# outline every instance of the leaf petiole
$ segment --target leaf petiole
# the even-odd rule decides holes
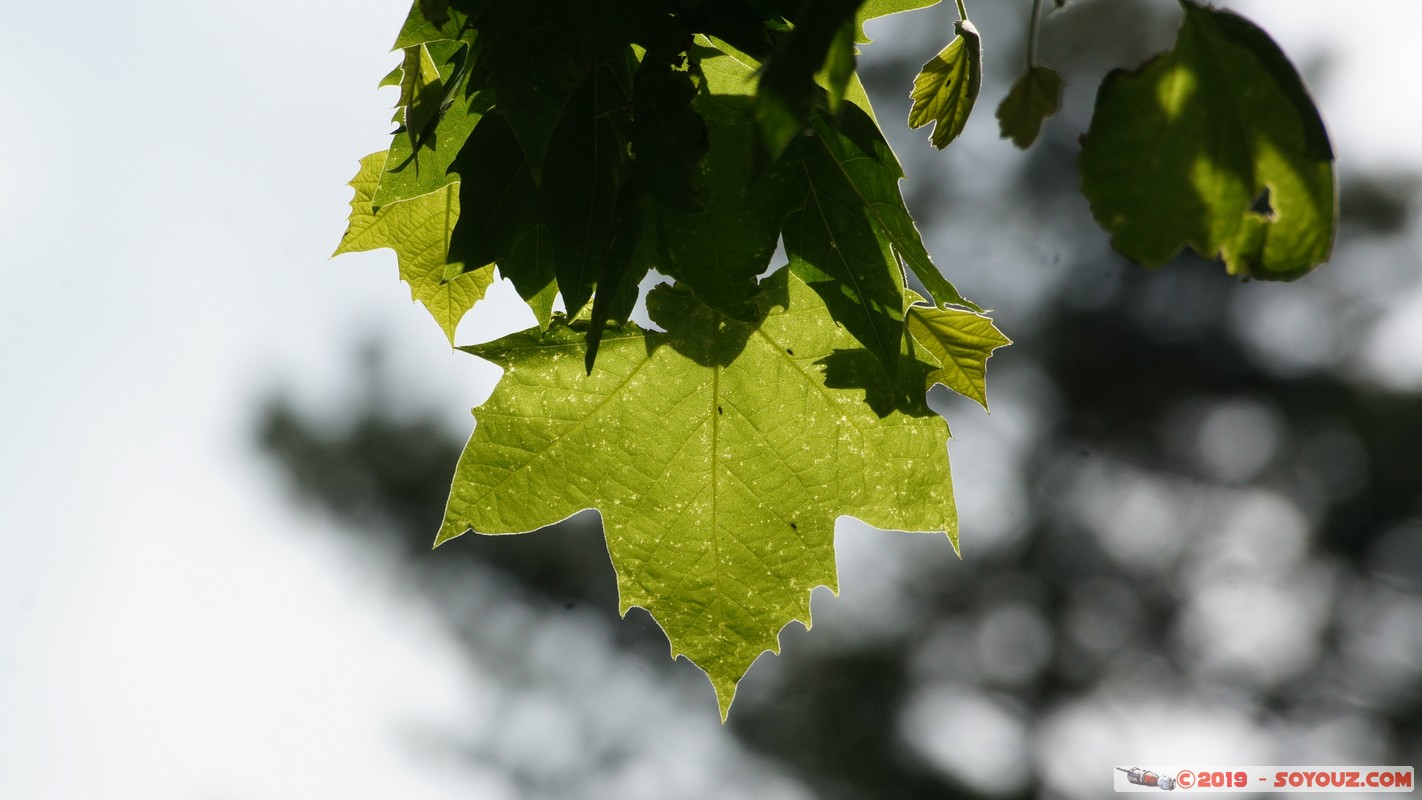
[[[1027,51],[1027,67],[1029,70],[1035,66],[1036,62],[1036,48],[1040,16],[1040,12],[1041,0],[1033,0],[1033,4],[1030,17],[1028,34]]]

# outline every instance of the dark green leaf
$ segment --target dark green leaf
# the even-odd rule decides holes
[[[444,25],[450,21],[449,6],[449,0],[417,0],[416,6],[428,22],[437,27]]]
[[[1025,149],[1035,141],[1045,119],[1054,115],[1059,109],[1062,90],[1062,79],[1056,71],[1048,67],[1038,65],[1030,68],[1015,81],[1009,93],[999,106],[997,113],[1002,138],[1010,138],[1017,147]]]
[[[836,33],[830,44],[823,67],[817,75],[817,81],[826,87],[828,94],[828,107],[832,113],[838,113],[856,69],[856,52],[854,44],[854,24],[846,22]]]
[[[1148,266],[1160,266],[1187,245],[1206,258],[1222,257],[1230,274],[1273,280],[1291,280],[1304,274],[1329,257],[1336,228],[1333,155],[1326,130],[1303,82],[1278,46],[1260,29],[1238,15],[1182,2],[1186,13],[1174,49],[1135,72],[1115,71],[1103,82],[1080,159],[1081,184],[1098,222],[1112,234],[1113,245],[1126,256]]]
[[[935,124],[931,140],[935,147],[943,149],[963,131],[979,92],[981,83],[981,44],[978,32],[969,20],[955,22],[956,37],[936,56],[925,64],[915,80],[911,96],[913,101],[908,120],[910,128],[919,128],[931,122]]]
[[[507,255],[498,261],[498,269],[501,276],[510,280],[518,293],[530,307],[540,327],[546,330],[549,324],[558,290],[553,259],[551,238],[546,226],[537,224],[530,227],[514,245]]]
[[[619,325],[626,323],[637,299],[640,282],[650,268],[650,262],[634,257],[640,237],[643,218],[640,202],[645,194],[636,179],[625,182],[620,188],[611,239],[608,247],[602,275],[599,281],[588,320],[587,349],[585,356],[585,367],[588,373],[592,372],[602,336],[609,320]]]
[[[798,180],[805,204],[786,219],[783,236],[792,271],[821,295],[832,316],[882,362],[886,372],[895,375],[903,336],[903,271],[889,243],[878,236],[863,200],[843,170],[844,161],[869,157],[859,144],[826,125],[819,125],[816,136],[800,139],[786,155],[786,163]]]
[[[765,23],[764,12],[740,0],[712,0],[701,4],[695,11],[684,12],[684,17],[691,30],[725,42],[733,48],[751,56],[758,61],[767,58],[774,47],[774,40]]]
[[[569,315],[574,317],[592,295],[594,286],[602,276],[611,236],[625,152],[624,131],[619,129],[630,103],[631,76],[624,59],[600,63],[575,91],[549,143],[543,179],[539,188],[539,215],[550,231],[559,288]]]
[[[565,0],[520,0],[487,3],[477,23],[482,48],[475,76],[478,88],[488,88],[521,146],[535,179],[540,179],[545,152],[565,106],[576,87],[582,84],[599,53],[598,21],[594,2],[569,2]]]
[[[899,185],[904,172],[878,127],[865,111],[851,104],[841,116],[836,130],[821,119],[815,121],[818,140],[855,194],[857,203],[865,209],[879,236],[892,246],[894,254],[912,269],[937,304],[960,305],[976,311],[981,309],[961,295],[933,263],[905,203]]]
[[[745,320],[755,315],[753,300],[757,292],[757,278],[769,265],[786,215],[796,203],[787,193],[794,184],[777,171],[758,175],[749,156],[757,143],[749,112],[755,91],[755,60],[724,43],[697,36],[688,54],[704,75],[704,84],[692,106],[706,123],[709,150],[702,164],[706,210],[692,215],[649,202],[647,235],[656,234],[657,271],[684,282],[702,302],[728,316]]]
[[[702,78],[695,60],[678,59],[685,63],[677,64],[650,52],[645,55],[634,76],[633,87],[633,122],[631,132],[631,145],[639,176],[652,195],[665,206],[679,211],[696,212],[705,209],[697,183],[700,163],[707,152],[707,126],[691,105],[699,91]]]
[[[461,177],[459,196],[462,211],[450,241],[451,260],[467,264],[482,264],[501,261],[527,226],[536,221],[536,195],[532,177],[526,165],[523,152],[509,125],[501,113],[494,112],[484,115],[455,160],[453,168]]]
[[[834,41],[846,26],[852,25],[859,0],[805,0],[796,19],[793,31],[779,43],[764,64],[753,111],[761,134],[761,153],[772,161],[780,156],[793,138],[803,130],[816,110],[821,90],[815,80],[815,75],[825,63]]]
[[[480,50],[474,75],[475,87],[491,91],[497,108],[501,109],[524,150],[536,181],[541,181],[545,153],[568,100],[596,65],[623,58],[632,43],[669,56],[668,48],[680,49],[668,42],[685,42],[686,32],[678,28],[664,0],[483,0],[473,15],[479,36]]]

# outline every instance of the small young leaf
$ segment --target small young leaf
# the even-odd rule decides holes
[[[914,304],[909,306],[906,316],[906,326],[910,336],[938,362],[938,367],[927,374],[926,389],[937,383],[978,402],[987,410],[985,374],[987,360],[995,349],[1012,344],[985,315],[954,309],[944,309]]]
[[[1056,71],[1048,67],[1037,65],[1031,67],[1016,80],[999,107],[996,115],[999,121],[1001,138],[1010,138],[1018,148],[1026,149],[1034,142],[1039,133],[1044,120],[1052,116],[1059,110],[1062,90],[1062,79]]]
[[[1112,234],[1112,244],[1124,255],[1149,267],[1160,266],[1187,245],[1206,259],[1222,258],[1230,274],[1268,280],[1293,280],[1329,258],[1336,229],[1333,153],[1325,128],[1301,78],[1269,35],[1242,17],[1182,0],[1185,15],[1174,49],[1134,72],[1116,70],[1103,82],[1079,161],[1082,189],[1098,222]]]
[[[815,293],[784,269],[765,279],[764,316],[754,323],[739,323],[714,313],[685,292],[660,288],[648,298],[648,311],[667,333],[644,332],[633,325],[606,334],[595,372],[584,374],[582,332],[559,324],[466,349],[505,368],[490,400],[476,410],[477,426],[459,462],[438,543],[472,530],[489,534],[532,531],[593,506],[601,512],[624,615],[633,605],[647,609],[667,633],[674,655],[684,655],[706,672],[725,718],[740,678],[764,650],[779,651],[778,632],[793,619],[810,623],[810,593],[818,584],[837,589],[833,542],[835,518],[850,514],[882,529],[945,532],[956,545],[957,523],[946,450],[947,426],[919,399],[873,409],[865,393],[885,380],[875,361],[831,319]],[[905,373],[919,368],[906,359]]]
[[[355,192],[351,205],[349,226],[334,254],[389,248],[396,252],[400,277],[410,285],[413,298],[425,306],[453,344],[456,328],[467,311],[484,296],[493,279],[493,264],[469,271],[456,264],[458,276],[447,282],[443,279],[448,268],[447,239],[459,214],[458,186],[449,186],[421,197],[388,205],[378,210],[373,209],[371,201],[378,180],[384,169],[386,153],[381,152],[362,158],[360,170],[350,183]]]
[[[619,129],[619,120],[630,103],[631,77],[625,61],[616,59],[597,65],[573,93],[548,145],[543,179],[538,191],[540,219],[549,227],[559,288],[569,315],[575,316],[592,296],[594,285],[600,280],[607,265],[607,248],[611,240],[625,155],[625,136]]]
[[[452,169],[462,176],[459,186],[459,198],[463,212],[453,232],[450,243],[450,252],[455,261],[465,264],[482,264],[502,260],[528,224],[536,221],[536,190],[519,143],[504,116],[496,112],[484,115],[455,159]]]
[[[935,123],[931,139],[933,145],[942,150],[963,131],[979,92],[981,84],[981,44],[978,32],[969,19],[955,22],[956,37],[936,56],[925,64],[915,80],[911,96],[913,101],[908,121],[911,128],[919,128],[931,122]]]

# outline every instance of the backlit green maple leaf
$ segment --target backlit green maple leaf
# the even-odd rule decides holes
[[[633,605],[647,609],[667,633],[673,655],[685,655],[711,678],[724,719],[739,680],[760,653],[779,650],[778,632],[793,619],[810,624],[810,590],[821,584],[838,591],[833,543],[835,518],[850,514],[878,528],[946,532],[956,547],[957,525],[946,447],[948,426],[923,404],[922,379],[931,366],[903,357],[904,391],[893,391],[877,359],[833,321],[820,297],[786,268],[763,280],[762,318],[750,323],[736,322],[709,309],[684,290],[660,287],[649,295],[648,312],[667,332],[650,332],[631,325],[604,334],[596,371],[584,372],[585,341],[576,324],[557,323],[544,333],[535,328],[466,350],[501,365],[506,372],[489,400],[475,411],[477,427],[460,460],[438,543],[467,532],[511,533],[535,530],[592,507],[601,512],[624,615]]]
[[[372,209],[372,196],[384,170],[387,154],[382,152],[363,157],[359,171],[349,184],[354,190],[348,228],[334,254],[389,248],[397,253],[400,278],[410,285],[413,298],[425,305],[452,343],[457,325],[467,311],[484,296],[493,279],[493,264],[458,275],[446,282],[449,234],[459,214],[458,183],[429,194],[384,206],[377,211]]]

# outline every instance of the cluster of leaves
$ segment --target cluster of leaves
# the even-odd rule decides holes
[[[809,624],[809,593],[817,584],[834,588],[833,525],[845,513],[884,528],[943,532],[958,541],[943,421],[925,405],[925,390],[939,382],[986,405],[985,360],[1008,339],[937,270],[898,189],[904,173],[883,135],[854,68],[865,20],[937,3],[924,0],[417,0],[395,43],[403,60],[382,85],[399,85],[398,128],[388,151],[366,157],[355,180],[350,227],[337,252],[391,247],[403,276],[453,342],[457,324],[499,275],[510,280],[534,313],[538,327],[466,349],[505,368],[458,466],[439,542],[464,534],[528,532],[590,507],[600,509],[625,611],[635,605],[651,611],[679,653],[707,671],[725,715],[740,677],[792,619]],[[1187,20],[1175,52],[1140,71],[1106,81],[1082,158],[1083,187],[1120,249],[1155,264],[1187,245],[1258,277],[1293,277],[1327,255],[1332,219],[1331,152],[1301,82],[1267,37],[1243,20],[1184,2]],[[911,126],[934,123],[933,144],[943,148],[963,130],[981,84],[981,40],[960,1],[957,35],[914,81]],[[998,112],[1004,136],[1026,147],[1057,106],[1062,80],[1031,60]],[[647,295],[652,331],[629,322],[644,278],[652,271],[676,281]],[[1133,158],[1152,165],[1146,203],[1121,184]],[[1201,208],[1171,227],[1155,221],[1186,200]],[[790,263],[767,275],[779,244]],[[911,271],[928,296],[908,288]]]

